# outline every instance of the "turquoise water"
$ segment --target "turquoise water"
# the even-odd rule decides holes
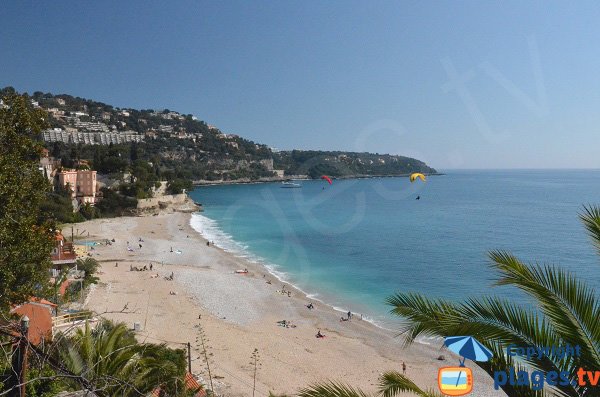
[[[508,287],[492,287],[494,273],[488,269],[487,251],[494,249],[508,249],[525,260],[555,263],[576,271],[593,284],[600,282],[600,266],[597,255],[577,216],[583,204],[600,202],[600,171],[592,170],[558,171],[450,171],[446,175],[429,177],[426,183],[409,183],[407,178],[389,178],[334,181],[331,187],[324,181],[301,181],[302,189],[282,189],[279,184],[261,184],[201,187],[191,193],[193,199],[204,204],[205,212],[192,220],[193,226],[219,245],[237,254],[264,263],[276,274],[315,297],[342,309],[364,314],[383,325],[390,320],[384,299],[397,291],[414,291],[455,300],[492,293],[507,297],[523,297]]]

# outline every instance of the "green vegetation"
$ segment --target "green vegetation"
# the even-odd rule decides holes
[[[186,371],[186,358],[184,350],[173,350],[161,345],[137,343],[133,333],[123,323],[115,324],[109,321],[104,321],[93,329],[88,325],[84,328],[77,329],[73,336],[57,336],[57,357],[69,372],[77,376],[83,376],[98,396],[137,396],[146,395],[159,387],[169,396],[178,395],[177,391],[185,390],[183,382]],[[79,382],[66,379],[65,383],[73,389],[81,388]]]
[[[273,154],[275,168],[285,170],[286,175],[307,175],[314,179],[324,175],[332,177],[367,176],[377,175],[381,176],[404,175],[414,172],[420,172],[428,174],[436,173],[435,169],[431,168],[421,161],[408,157],[383,154],[361,153],[334,151],[308,151],[294,150],[275,153]]]
[[[59,223],[71,223],[80,222],[86,220],[86,217],[78,212],[73,212],[73,206],[70,194],[67,190],[59,186],[54,191],[48,190],[46,193],[46,198],[41,204],[40,220],[48,219],[52,219]]]
[[[96,210],[84,205],[81,214],[73,214],[68,193],[64,190],[50,191],[48,180],[37,168],[43,146],[35,138],[47,125],[44,120],[46,113],[32,108],[28,97],[10,94],[3,97],[4,106],[0,108],[0,236],[0,340],[3,346],[8,347],[0,357],[0,394],[15,395],[17,381],[12,366],[16,364],[10,346],[21,344],[17,325],[11,321],[8,311],[12,304],[25,302],[32,296],[53,297],[49,277],[50,253],[54,244],[54,220],[69,222],[86,213],[90,218],[96,216]],[[101,397],[117,395],[126,396],[146,395],[159,387],[167,396],[185,396],[184,377],[186,369],[185,351],[173,350],[163,345],[139,344],[125,325],[103,322],[93,330],[88,326],[83,330],[56,336],[53,343],[37,346],[29,345],[27,384],[27,395],[47,397],[56,395],[59,391],[88,389]],[[76,261],[79,269],[84,271],[83,287],[96,282],[97,261],[91,257]],[[116,208],[127,208],[136,199],[126,198],[107,189],[107,204],[114,203]],[[138,177],[148,170],[134,163],[134,172]]]
[[[139,343],[131,330],[128,330],[125,324],[103,320],[93,328],[87,322],[84,328],[78,328],[65,334],[61,333],[55,335],[53,344],[30,347],[27,383],[27,395],[45,397],[52,397],[62,391],[87,390],[99,397],[123,396],[128,397],[147,396],[155,390],[160,390],[161,396],[182,397],[191,397],[196,390],[186,390],[185,377],[187,367],[185,350],[171,349],[162,344]],[[0,392],[9,392],[14,374],[9,360],[0,360]]]
[[[400,395],[407,392],[423,397],[443,397],[443,395],[432,390],[424,390],[420,388],[409,379],[398,372],[391,371],[383,374],[379,377],[379,391],[377,395],[383,397],[392,397]],[[329,381],[307,387],[303,389],[298,393],[298,397],[369,397],[370,395],[360,390],[342,383]]]
[[[62,158],[64,167],[73,167],[79,159],[91,160],[93,168],[103,174],[113,174],[131,172],[135,167],[134,163],[139,159],[149,166],[148,175],[137,177],[141,181],[161,180],[170,181],[177,179],[194,180],[221,180],[232,181],[244,178],[252,180],[275,176],[268,162],[273,161],[275,169],[283,169],[287,175],[307,175],[316,178],[324,174],[336,177],[359,175],[399,175],[414,172],[435,173],[435,170],[420,161],[406,157],[365,153],[312,151],[297,150],[274,153],[266,145],[253,142],[235,135],[227,135],[192,116],[166,110],[158,111],[152,110],[120,109],[100,102],[68,95],[54,95],[49,93],[35,92],[31,98],[47,109],[54,108],[65,112],[65,116],[49,116],[51,126],[60,128],[73,127],[75,111],[86,115],[78,116],[80,121],[91,121],[114,131],[133,131],[140,134],[147,134],[143,142],[114,145],[93,145],[54,143],[46,143],[53,157]],[[0,95],[15,91],[8,87],[0,90]],[[149,192],[144,187],[135,189],[137,199],[141,191]]]
[[[184,190],[188,191],[192,189],[193,187],[191,181],[183,179],[176,179],[168,182],[167,187],[167,193],[172,194],[178,194],[183,193]]]
[[[5,312],[12,303],[24,301],[40,293],[40,289],[47,284],[48,267],[50,263],[49,256],[53,242],[53,223],[42,219],[40,208],[50,187],[43,175],[38,169],[38,161],[43,147],[34,139],[46,125],[44,121],[45,112],[32,108],[26,96],[8,95],[3,98],[6,107],[0,108],[0,210],[0,312]]]
[[[110,217],[126,215],[136,208],[137,204],[137,198],[126,196],[107,188],[102,188],[101,191],[103,199],[95,206],[99,210],[103,217]]]

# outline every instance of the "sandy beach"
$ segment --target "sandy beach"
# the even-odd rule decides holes
[[[206,245],[206,240],[189,226],[191,214],[173,213],[153,216],[93,220],[76,226],[83,235],[89,234],[89,240],[101,242],[89,253],[101,263],[100,283],[94,287],[86,299],[85,306],[107,318],[124,322],[132,328],[136,322],[140,324],[139,340],[157,343],[164,342],[172,347],[185,348],[190,341],[192,349],[192,372],[207,384],[209,376],[199,346],[200,325],[208,340],[208,350],[214,388],[218,394],[230,396],[247,396],[252,394],[253,374],[250,359],[254,348],[259,350],[260,364],[257,376],[256,395],[293,393],[303,386],[328,379],[346,382],[373,393],[377,388],[378,376],[386,370],[401,370],[402,362],[407,363],[407,373],[419,386],[437,389],[437,371],[439,367],[456,365],[457,361],[448,351],[441,351],[439,346],[416,344],[403,348],[403,340],[390,331],[386,331],[356,317],[351,321],[340,322],[340,313],[325,304],[317,303],[312,311],[307,308],[308,299],[299,291],[288,286],[291,295],[281,293],[282,284],[260,265],[246,261],[216,247]],[[472,366],[476,379],[473,395],[500,395],[497,391],[490,390],[490,381]],[[282,320],[291,321],[296,327],[285,328],[276,323]],[[139,268],[151,265],[152,271],[130,271],[134,265]],[[323,339],[314,337],[319,329],[327,336]],[[236,274],[235,269],[248,269],[248,274]],[[113,245],[104,245],[105,239],[115,239]],[[442,354],[448,359],[444,362],[436,359]],[[173,281],[166,280],[172,273]],[[128,241],[133,250],[128,250]]]

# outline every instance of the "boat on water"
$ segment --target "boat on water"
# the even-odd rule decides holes
[[[302,185],[297,183],[291,182],[282,182],[281,188],[301,188],[302,186]]]

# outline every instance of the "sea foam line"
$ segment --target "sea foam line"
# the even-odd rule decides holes
[[[219,227],[218,222],[199,213],[193,213],[190,219],[190,226],[204,238],[212,244],[235,256],[263,266],[268,272],[280,282],[290,285],[297,289],[309,299],[328,306],[338,312],[345,314],[350,310],[331,304],[319,298],[320,293],[312,293],[304,290],[297,285],[289,281],[288,274],[277,269],[279,265],[270,263],[263,258],[250,252],[247,245],[242,244],[234,239],[231,235],[225,232]],[[379,328],[390,331],[395,331],[394,329],[386,327],[383,323],[363,313],[362,320],[370,323]]]

